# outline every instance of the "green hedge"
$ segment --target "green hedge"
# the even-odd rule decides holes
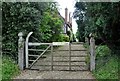
[[[36,2],[17,2],[11,3],[13,2],[3,2],[2,5],[2,38],[2,48],[3,54],[8,54],[17,60],[18,46],[18,34],[19,32],[23,32],[24,34],[24,38],[26,38],[27,34],[32,31],[35,32],[31,35],[36,38],[41,42],[47,42],[58,41],[59,36],[60,38],[60,33],[62,28],[63,22],[62,18],[59,16],[56,3]],[[7,52],[9,53],[4,53]]]

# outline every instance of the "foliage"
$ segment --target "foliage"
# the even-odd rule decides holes
[[[83,2],[76,2],[75,6],[76,10],[74,12],[74,18],[76,18],[76,21],[78,25],[78,30],[76,34],[76,35],[80,42],[84,37],[88,37],[90,33],[93,33],[95,37],[95,39],[100,39],[107,45],[105,46],[101,46],[97,47],[96,52],[96,71],[95,69],[94,74],[98,80],[101,79],[118,79],[118,64],[117,59],[118,59],[114,54],[116,53],[110,53],[113,52],[116,50],[119,51],[120,49],[120,37],[119,39],[120,33],[119,23],[120,19],[120,2],[104,2],[106,3],[100,2],[93,3]],[[118,53],[119,55],[119,52]]]
[[[99,81],[99,79],[118,79],[118,60],[117,56],[109,54],[111,53],[111,50],[105,45],[102,46],[98,46],[96,50],[96,70],[93,72],[95,76],[98,80]]]
[[[53,3],[49,2],[48,3],[44,2],[3,2],[2,5],[2,37],[2,49],[4,54],[4,51],[7,51],[11,56],[16,57],[17,57],[18,45],[18,34],[19,32],[23,32],[24,34],[24,38],[26,38],[26,36],[29,32],[33,31],[34,32],[32,36],[36,38],[41,42],[50,42],[59,40],[55,37],[58,37],[58,39],[60,35],[59,35],[62,31],[61,29],[63,21],[59,15],[57,9],[57,3]]]
[[[101,66],[99,63],[96,67],[100,67],[100,68],[95,70],[93,73],[94,73],[95,76],[98,80],[99,81],[99,79],[118,79],[118,60],[117,59],[118,59],[117,57],[113,56],[112,57],[109,57],[109,61],[105,65]],[[101,67],[100,66],[101,66]],[[101,80],[100,81],[101,81]]]
[[[71,32],[71,31],[67,31],[67,34],[70,38]]]
[[[73,38],[73,42],[76,42],[76,38],[75,34],[71,34],[74,36],[72,36]]]
[[[68,41],[69,39],[70,41],[71,42],[76,42],[76,39],[74,35],[72,30],[68,30],[67,33],[67,34],[69,37]]]
[[[76,11],[75,9],[73,16],[74,14],[74,18],[76,18],[76,23],[78,24],[78,28],[76,33],[76,37],[80,42],[84,42],[85,40],[84,41],[85,28],[84,30],[85,26],[84,15],[83,11],[84,9],[85,11],[84,7],[84,3],[80,3],[76,2],[75,7],[76,7]],[[82,10],[82,9],[83,9],[83,10]]]
[[[103,57],[105,57],[111,54],[111,50],[105,45],[101,45],[100,47],[99,45],[95,51],[96,51],[96,56],[97,58],[96,59]]]
[[[118,61],[117,63],[116,58],[112,58],[104,67],[101,67],[101,69],[98,69],[100,70],[95,72],[96,74],[97,79],[118,79]]]
[[[85,42],[84,35],[84,31],[82,31],[80,27],[79,27],[76,33],[76,37],[79,41],[80,42]],[[79,31],[80,31],[80,32],[79,33]]]
[[[52,13],[51,15],[51,11],[45,11],[43,15],[43,18],[41,22],[39,32],[43,35],[41,37],[43,38],[40,38],[44,40],[41,42],[46,42],[59,41],[60,39],[60,34],[62,31],[62,27],[61,29],[63,21],[62,20],[59,16],[57,12],[57,11],[52,12]]]
[[[61,37],[62,41],[67,42],[69,42],[69,36],[67,35],[61,34]]]
[[[101,2],[97,3],[99,2],[94,3],[80,2],[76,2],[75,6],[76,10],[74,12],[74,18],[76,18],[76,23],[77,21],[78,27],[77,38],[79,38],[79,41],[83,39],[86,35],[87,36],[87,38],[90,33],[94,33],[96,38],[98,39],[102,39],[102,41],[104,41],[107,46],[112,49],[116,49],[119,50],[120,48],[120,38],[119,40],[120,30],[119,26],[120,16],[119,12],[120,8],[120,2],[108,2],[110,3],[106,2],[106,3]]]
[[[19,73],[19,70],[17,65],[14,63],[13,64],[13,60],[9,57],[7,56],[3,56],[2,67],[2,79],[10,79],[16,75],[20,74]]]

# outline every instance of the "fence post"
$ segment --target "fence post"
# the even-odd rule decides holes
[[[89,53],[89,40],[86,36],[85,38],[85,42],[87,47],[87,53]]]
[[[89,41],[88,37],[85,37],[86,49],[88,50],[86,51],[88,56],[87,57],[88,60],[90,57],[90,56],[89,52],[90,54],[89,49]],[[87,61],[87,68],[90,69],[90,63],[91,62]]]
[[[21,32],[17,35],[19,36],[18,43],[18,63],[20,70],[23,70],[24,68],[24,40],[22,36],[23,36],[23,33]]]
[[[90,71],[96,70],[95,69],[95,40],[93,36],[92,35],[91,33],[90,38]]]

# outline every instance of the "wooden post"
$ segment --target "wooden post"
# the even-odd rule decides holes
[[[85,42],[87,47],[87,53],[89,53],[89,40],[86,36],[85,38]]]
[[[90,55],[89,48],[89,41],[88,37],[85,37],[86,49],[87,49],[86,54],[87,52],[87,57],[89,60]],[[87,61],[87,68],[90,69],[90,63],[91,62]]]
[[[53,43],[51,43],[51,70],[53,70]]]
[[[17,35],[19,36],[18,45],[18,63],[20,70],[23,70],[24,68],[24,40],[22,36],[23,36],[23,33],[21,32]]]
[[[95,41],[93,36],[91,36],[90,41],[90,71],[96,70],[95,69]]]

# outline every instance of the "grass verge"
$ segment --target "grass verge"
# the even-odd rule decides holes
[[[17,65],[14,63],[12,62],[14,62],[11,58],[7,56],[3,56],[2,61],[2,80],[9,79],[10,79],[16,75],[18,75],[20,72]]]
[[[94,75],[98,81],[103,81],[103,79],[110,79],[114,81],[114,79],[118,79],[118,57],[114,55],[110,54],[110,51],[108,47],[106,46],[99,46],[96,50],[96,70],[94,71],[93,72]]]

